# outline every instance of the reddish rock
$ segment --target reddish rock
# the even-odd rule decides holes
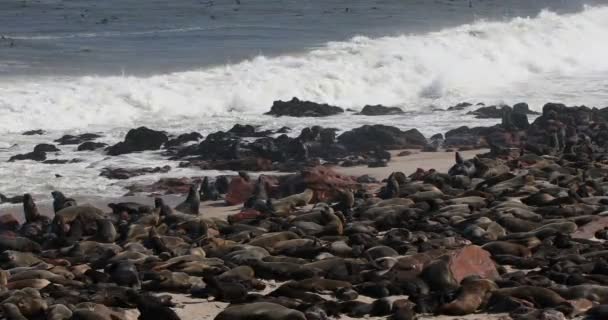
[[[340,190],[353,189],[357,186],[357,182],[353,177],[342,175],[327,167],[323,166],[318,166],[313,168],[304,170],[300,173],[307,188],[312,189],[315,194],[313,200],[315,202],[324,202],[334,200],[339,194]]]
[[[579,227],[572,235],[573,238],[586,239],[590,239],[594,237],[596,232],[605,228],[608,227],[608,217],[599,217],[584,225]]]
[[[477,275],[483,278],[493,279],[498,277],[499,275],[494,262],[491,258],[491,254],[487,251],[476,245],[470,245],[462,248],[454,250],[448,253],[450,257],[449,265],[453,276],[459,284],[463,278],[472,275]]]
[[[225,199],[227,205],[235,205],[243,203],[252,196],[254,189],[254,185],[252,181],[247,181],[241,177],[237,176],[232,179],[229,185],[228,192]]]
[[[398,272],[408,271],[406,276],[415,276],[421,273],[424,268],[440,258],[448,256],[448,267],[456,283],[460,283],[463,278],[472,275],[477,275],[483,278],[493,279],[499,276],[498,272],[489,252],[476,245],[470,245],[462,248],[449,251],[442,249],[432,250],[425,252],[400,258],[393,267],[393,271]]]
[[[252,209],[244,209],[244,210],[238,213],[239,214],[229,215],[227,219],[229,223],[237,223],[241,221],[250,219],[254,219],[262,215],[259,211]]]
[[[0,217],[0,230],[9,230],[14,231],[18,229],[20,225],[19,221],[11,214],[9,213],[1,216]]]

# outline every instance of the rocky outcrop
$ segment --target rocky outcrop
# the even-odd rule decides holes
[[[152,130],[145,127],[140,127],[138,128],[129,130],[123,142],[120,142],[106,149],[108,154],[114,156],[130,153],[149,150],[156,150],[160,149],[162,145],[168,142],[168,137],[164,132]]]
[[[79,145],[77,149],[77,151],[93,151],[99,149],[104,148],[108,145],[104,143],[103,143],[88,141],[90,142],[85,142]]]
[[[302,101],[294,97],[291,101],[275,101],[272,106],[270,111],[265,114],[274,116],[309,117],[323,117],[340,114],[344,112],[343,109],[335,106],[331,106],[327,104],[320,104],[308,101]]]
[[[367,105],[357,114],[368,116],[390,115],[403,114],[404,112],[401,108],[395,107],[387,107],[380,105]]]
[[[419,148],[424,148],[427,144],[427,140],[418,130],[414,129],[403,131],[394,127],[382,125],[365,125],[363,126],[346,132],[338,137],[338,142],[346,147],[349,151],[363,151],[379,149],[393,150],[398,149]]]
[[[122,180],[132,178],[132,177],[155,173],[167,173],[172,169],[167,165],[162,167],[158,167],[150,168],[152,167],[132,169],[118,168],[103,168],[100,175],[109,179],[113,179]]]
[[[91,141],[101,137],[101,135],[90,133],[84,133],[86,134],[76,135],[77,136],[71,135],[65,135],[62,137],[54,141],[55,142],[59,143],[61,145],[73,145],[80,144],[87,141]]]

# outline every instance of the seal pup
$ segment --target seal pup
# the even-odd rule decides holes
[[[176,210],[183,213],[197,215],[199,214],[200,204],[200,198],[197,186],[196,184],[192,184],[190,188],[188,195],[185,201],[176,206],[175,209]]]

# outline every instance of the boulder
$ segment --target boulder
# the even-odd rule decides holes
[[[168,142],[168,136],[163,132],[154,130],[144,127],[141,127],[129,130],[123,142],[120,142],[106,149],[108,154],[113,156],[135,152],[150,150],[159,150],[164,143]]]
[[[360,111],[359,115],[371,116],[388,115],[403,114],[404,112],[401,108],[395,107],[387,107],[380,105],[367,105]]]
[[[71,145],[80,144],[87,141],[91,141],[101,137],[101,135],[89,133],[84,133],[86,134],[76,135],[78,136],[70,135],[65,135],[62,137],[53,141],[58,143],[61,145]]]
[[[320,202],[326,202],[334,200],[338,198],[342,190],[355,189],[357,182],[353,177],[342,175],[328,167],[322,166],[317,166],[313,168],[302,170],[301,175],[306,189],[310,189],[314,191],[313,201]]]
[[[477,118],[482,119],[501,119],[505,108],[511,109],[510,107],[506,106],[485,106],[480,108],[473,111],[466,113],[469,115],[473,115]]]
[[[40,129],[36,130],[31,130],[23,132],[22,135],[27,135],[25,136],[34,135],[41,135],[45,134],[45,131]]]
[[[172,168],[167,165],[162,167],[156,167],[152,168],[150,167],[134,169],[114,168],[103,168],[100,175],[109,179],[115,179],[122,180],[131,178],[137,176],[154,173],[168,173]]]
[[[524,114],[529,115],[527,114],[535,115],[539,115],[540,113],[530,110],[528,104],[526,103],[518,103],[513,106],[513,112],[516,113]]]
[[[254,183],[251,181],[247,181],[243,178],[239,176],[232,178],[229,185],[227,195],[226,193],[225,200],[227,205],[235,205],[244,203],[248,199],[252,196],[254,189]]]
[[[107,144],[103,143],[88,141],[90,142],[85,142],[79,145],[77,149],[77,151],[92,151],[98,149],[103,148],[107,146]]]
[[[349,151],[364,151],[375,150],[379,148],[388,150],[418,148],[416,149],[424,148],[427,144],[427,140],[418,130],[414,129],[406,131],[402,131],[398,128],[384,125],[365,125],[346,132],[338,137],[338,142],[346,147]]]
[[[50,144],[46,144],[42,143],[44,144],[39,144],[35,146],[33,152],[57,152],[62,151],[55,146],[55,145]]]
[[[32,152],[24,154],[20,154],[10,157],[8,161],[10,162],[23,160],[27,160],[42,161],[46,160],[46,153],[41,151],[36,151],[38,152]]]
[[[23,197],[21,194],[20,196],[6,197],[5,195],[1,194],[0,195],[0,203],[6,203],[19,204],[23,202]]]
[[[446,110],[451,111],[456,111],[463,110],[467,108],[472,106],[473,104],[466,102],[461,102],[463,103],[459,103],[453,106],[451,106]]]
[[[236,136],[241,137],[264,137],[269,135],[273,132],[268,130],[257,132],[255,127],[251,125],[246,125],[236,124],[227,132]]]
[[[322,117],[340,114],[345,111],[343,109],[335,106],[331,106],[327,104],[320,104],[308,101],[302,101],[294,97],[291,101],[274,101],[270,111],[265,114],[280,117],[281,116],[304,117]]]
[[[182,134],[175,138],[169,140],[165,143],[165,147],[169,148],[172,147],[178,146],[189,142],[196,141],[197,141],[203,138],[203,137],[200,133],[196,132],[190,132],[192,133],[188,133]]]

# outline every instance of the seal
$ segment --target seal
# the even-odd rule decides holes
[[[62,209],[66,208],[70,206],[76,206],[77,202],[73,199],[71,198],[67,198],[62,192],[58,191],[52,191],[51,193],[53,200],[53,208],[55,213],[56,213]]]
[[[283,306],[275,303],[263,302],[252,303],[230,306],[218,314],[213,320],[255,320],[259,319],[270,320],[306,320],[305,316],[302,312],[292,309]]]
[[[199,196],[201,201],[216,201],[220,199],[220,194],[216,187],[216,184],[210,182],[208,177],[204,177],[199,190]]]
[[[23,237],[14,237],[0,236],[0,251],[9,250],[24,252],[34,252],[38,253],[41,252],[41,246],[37,243],[27,238]]]
[[[73,313],[71,309],[62,304],[57,304],[50,306],[47,312],[47,319],[50,320],[68,320],[72,318]]]
[[[185,201],[176,206],[175,209],[176,210],[183,213],[197,215],[199,214],[200,204],[200,199],[198,189],[196,184],[192,184],[190,188],[188,195]]]
[[[24,194],[23,199],[23,207],[25,218],[27,223],[32,223],[38,221],[41,217],[41,216],[37,207],[31,195],[29,194]]]
[[[531,253],[530,249],[522,245],[515,243],[504,241],[492,241],[482,246],[483,249],[489,252],[493,255],[508,255],[522,257],[530,257]]]
[[[139,320],[153,320],[158,319],[177,320],[181,320],[179,316],[169,307],[163,304],[162,300],[157,297],[147,294],[143,293],[141,294],[133,290],[128,290],[126,293],[128,299],[136,305],[138,310],[140,313]]]
[[[499,288],[493,281],[485,279],[472,279],[466,278],[461,282],[461,286],[458,294],[455,300],[439,307],[439,312],[443,314],[458,316],[470,314],[475,312],[487,304],[493,292]]]
[[[28,320],[21,312],[20,310],[15,304],[11,303],[3,303],[2,306],[3,313],[7,320]]]

